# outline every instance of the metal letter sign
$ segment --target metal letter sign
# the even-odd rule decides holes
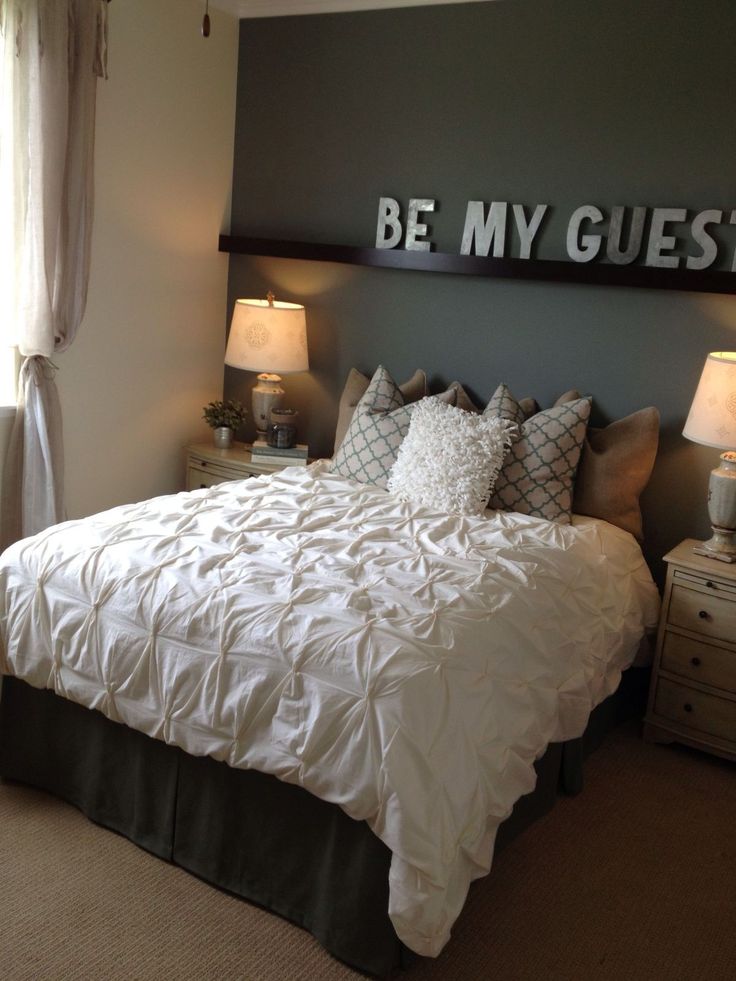
[[[383,197],[379,198],[378,221],[376,239],[376,248],[393,248],[401,242],[402,228],[399,218],[400,209],[398,201],[389,197]],[[386,235],[387,227],[391,231]]]
[[[403,220],[401,202],[393,197],[379,197],[375,247],[329,245],[221,235],[220,250],[235,253],[350,263],[388,268],[421,270],[473,275],[736,294],[736,210],[706,209],[689,216],[687,209],[614,205],[609,214],[594,204],[582,204],[569,214],[564,245],[568,260],[533,258],[532,253],[538,244],[550,206],[542,203],[532,207],[504,201],[467,200],[465,216],[441,215],[451,228],[463,229],[458,252],[434,252],[430,229],[423,216],[438,210],[435,198],[410,198]],[[509,234],[509,213],[513,214],[515,234]],[[720,270],[710,268],[720,259]]]
[[[607,246],[607,257],[612,263],[622,265],[632,263],[638,256],[641,250],[646,212],[646,208],[640,207],[633,208],[627,244],[625,248],[621,249],[621,241],[626,208],[618,205],[612,209]]]
[[[724,224],[724,211],[717,209],[704,210],[695,215],[690,222],[689,237],[698,251],[685,257],[673,254],[680,241],[685,241],[686,233],[676,236],[669,226],[687,224],[687,210],[682,208],[651,208],[648,232],[645,237],[646,222],[650,209],[640,206],[630,208],[618,205],[611,208],[610,218],[596,205],[584,204],[573,210],[568,222],[565,245],[568,257],[576,263],[589,263],[604,255],[609,263],[620,266],[632,265],[644,253],[644,266],[676,270],[684,257],[687,270],[701,271],[710,267],[718,257],[719,244],[707,227]],[[509,202],[469,200],[467,204],[459,252],[460,256],[507,258],[508,234]],[[512,204],[512,209],[518,240],[518,259],[531,260],[533,246],[549,208],[547,204],[537,204],[528,219],[524,204]],[[400,217],[400,203],[394,198],[380,197],[375,247],[389,250],[400,244],[403,232]],[[426,238],[428,226],[419,220],[420,213],[435,210],[436,200],[412,198],[409,202],[404,248],[413,251],[431,251],[433,244]],[[732,210],[728,222],[736,225],[736,210]],[[734,249],[731,271],[736,271],[736,249]]]

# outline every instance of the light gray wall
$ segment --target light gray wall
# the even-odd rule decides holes
[[[437,198],[440,209],[432,221],[437,251],[458,252],[467,199],[550,204],[553,210],[540,242],[538,258],[564,259],[565,228],[570,212],[581,203],[687,207],[690,216],[703,208],[736,208],[736,77],[733,71],[732,39],[736,34],[736,6],[729,0],[533,0],[495,2],[241,22],[232,233],[371,247],[374,242],[378,196]],[[230,260],[228,309],[237,296],[266,294],[306,303],[312,371],[285,381],[313,452],[329,454],[340,388],[350,365],[369,372],[381,361],[400,379],[421,365],[438,387],[456,377],[484,401],[502,380],[519,396],[534,395],[543,406],[572,386],[594,395],[596,421],[605,422],[652,403],[662,412],[662,439],[655,475],[645,497],[647,552],[659,574],[658,557],[683,537],[707,535],[706,482],[717,453],[689,443],[679,435],[707,352],[736,346],[736,297],[628,288],[525,282],[237,256]],[[226,393],[247,399],[253,376],[227,369]],[[735,226],[718,235],[729,263],[736,241]]]

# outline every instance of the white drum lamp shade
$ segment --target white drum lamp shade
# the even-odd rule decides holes
[[[235,304],[224,362],[231,366],[250,371],[283,374],[305,371],[309,368],[307,345],[305,309],[302,305],[273,300],[238,299]]]
[[[224,362],[230,366],[259,373],[257,385],[253,388],[253,412],[258,438],[264,439],[270,416],[270,410],[281,405],[284,393],[280,375],[305,371],[309,369],[305,308],[299,304],[276,301],[270,293],[268,299],[238,299],[235,304]]]
[[[736,561],[736,366],[736,352],[712,352],[707,357],[683,432],[684,437],[701,444],[726,450],[720,457],[720,466],[712,471],[710,476],[708,504],[713,537],[695,551],[729,562]]]

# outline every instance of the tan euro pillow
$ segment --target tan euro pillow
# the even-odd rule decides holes
[[[657,451],[659,432],[659,411],[652,406],[635,412],[600,429],[588,428],[575,481],[573,504],[574,513],[603,519],[629,532],[641,541],[643,537],[643,526],[639,499],[651,476]]]
[[[337,452],[344,439],[356,406],[368,389],[371,380],[355,368],[351,368],[342,393],[340,397],[333,452]],[[399,386],[405,404],[417,401],[428,394],[427,380],[425,372],[418,369],[408,380]]]
[[[576,389],[571,389],[564,393],[559,397],[557,399],[554,404],[555,407],[562,405],[568,402],[576,400],[581,397],[581,393]]]
[[[482,407],[478,407],[473,401],[460,383],[454,380],[447,389],[449,390],[455,390],[457,394],[456,402],[456,406],[468,412],[480,414],[484,411]],[[519,400],[518,403],[526,420],[539,411],[539,406],[533,398],[526,397]]]
[[[456,407],[470,413],[478,414],[482,414],[482,408],[477,407],[463,387],[459,382],[453,380],[448,387],[448,391],[455,391],[456,395],[456,399],[455,403]]]

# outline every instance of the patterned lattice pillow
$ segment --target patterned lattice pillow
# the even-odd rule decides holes
[[[356,407],[358,403],[369,387],[370,379],[355,368],[351,368],[344,386],[339,402],[333,454],[338,450],[344,438]],[[417,401],[429,394],[425,372],[418,368],[409,379],[399,385],[405,404]]]
[[[384,366],[379,365],[366,391],[357,404],[344,438],[333,459],[330,470],[363,483],[374,484],[384,488],[402,442],[409,428],[412,412],[419,403],[405,405],[401,390]]]
[[[400,448],[388,480],[388,490],[402,499],[449,512],[468,515],[479,515],[486,507],[494,483],[517,428],[515,424],[501,417],[471,413],[433,399],[424,399],[416,407],[412,415],[408,432]]]
[[[484,415],[503,417],[515,423],[520,427],[519,432],[525,421],[526,415],[521,405],[514,397],[505,384],[501,384],[495,391],[484,410]]]
[[[591,399],[581,398],[537,413],[522,423],[519,437],[512,447],[499,474],[489,506],[498,509],[515,511],[566,524],[570,522],[574,482],[591,408]],[[506,386],[502,384],[494,395],[486,411],[517,421],[519,412],[518,405]]]

